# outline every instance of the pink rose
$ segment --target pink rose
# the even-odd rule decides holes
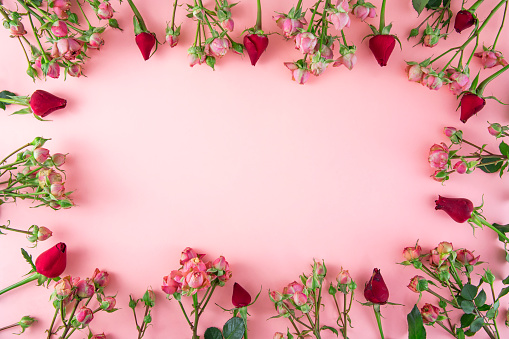
[[[306,54],[313,53],[318,40],[316,36],[309,32],[304,32],[302,33],[298,33],[295,38],[296,47],[295,48],[300,50],[302,54]]]
[[[441,143],[441,145],[435,144],[430,148],[428,160],[431,167],[440,170],[442,170],[446,168],[448,162],[449,152],[447,145],[445,143]]]

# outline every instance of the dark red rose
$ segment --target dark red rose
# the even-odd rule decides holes
[[[54,278],[60,276],[66,268],[66,247],[65,243],[60,242],[55,246],[40,254],[35,261],[36,271],[40,274],[44,275],[48,278]]]
[[[383,279],[379,269],[375,268],[373,272],[372,276],[365,286],[364,293],[365,299],[375,304],[383,304],[387,303],[389,296],[389,292],[387,287]]]
[[[246,49],[252,64],[254,66],[267,47],[269,42],[267,35],[250,34],[246,34],[243,39],[243,43]]]
[[[54,111],[60,109],[65,108],[67,101],[52,94],[42,90],[36,90],[31,96],[29,102],[30,107],[33,113],[38,116],[43,117],[47,116]]]
[[[376,59],[380,66],[386,66],[389,58],[394,48],[396,43],[396,39],[391,35],[376,35],[369,40],[369,47]]]
[[[135,40],[138,47],[143,56],[144,60],[148,60],[150,58],[151,52],[156,43],[156,39],[154,34],[147,32],[142,32],[137,35],[136,34]]]
[[[467,10],[462,10],[457,13],[455,20],[454,27],[454,28],[458,33],[470,27],[476,23],[476,19],[472,13]]]
[[[251,302],[251,297],[249,293],[240,285],[237,283],[235,283],[233,288],[232,299],[232,304],[237,308],[244,307],[250,304]]]
[[[436,202],[435,210],[442,210],[446,212],[453,220],[459,223],[462,223],[466,221],[470,218],[474,208],[473,204],[470,200],[462,198],[448,198],[440,196]]]
[[[485,106],[486,102],[484,98],[480,97],[475,94],[471,93],[465,93],[461,98],[460,102],[461,110],[460,119],[464,124],[471,117],[478,112]]]

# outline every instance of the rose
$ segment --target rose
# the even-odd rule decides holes
[[[90,279],[86,278],[85,280],[79,280],[76,285],[76,293],[79,298],[89,298],[93,296],[95,292],[95,287],[93,283]]]
[[[464,30],[470,27],[475,24],[477,20],[473,14],[473,13],[467,10],[462,10],[457,13],[455,20],[454,27],[455,31],[459,33],[460,33]]]
[[[76,314],[76,320],[83,325],[87,325],[92,321],[94,317],[93,312],[92,310],[86,307],[82,307]]]
[[[141,32],[135,36],[135,41],[145,61],[149,59],[151,55],[151,52],[156,43],[156,38],[154,34],[150,32]]]
[[[492,50],[485,50],[482,52],[480,52],[473,54],[477,57],[481,58],[481,63],[484,69],[489,68],[490,68],[494,67],[498,65],[506,66],[508,64],[506,60],[505,60],[500,52]]]
[[[336,279],[337,283],[343,285],[350,284],[350,283],[352,280],[348,270],[345,270],[341,267],[340,271],[337,276]]]
[[[100,46],[104,45],[104,41],[100,35],[99,33],[93,33],[89,38],[89,47],[99,49],[100,47]]]
[[[357,62],[357,57],[354,52],[350,52],[343,55],[341,56],[334,62],[333,67],[338,67],[341,65],[345,65],[350,71],[354,67]]]
[[[114,297],[108,296],[109,297],[105,297],[102,299],[101,308],[102,309],[108,312],[110,312],[114,310],[116,304],[116,300]]]
[[[61,242],[60,243],[40,254],[35,261],[36,271],[40,274],[48,278],[55,278],[62,274],[66,267],[66,247],[65,243]]]
[[[425,324],[432,323],[433,323],[438,320],[439,312],[439,308],[428,303],[426,303],[421,309],[421,313],[423,320]]]
[[[389,292],[387,287],[384,281],[379,269],[375,268],[371,277],[369,281],[365,284],[364,295],[366,299],[374,304],[379,304],[383,305],[383,304],[387,303],[389,296]]]
[[[312,33],[310,32],[303,32],[296,35],[295,40],[296,45],[295,48],[299,50],[300,50],[301,53],[306,54],[313,53],[316,45],[318,41],[317,37]]]
[[[457,256],[456,260],[464,265],[475,265],[479,260],[480,256],[474,257],[474,254],[470,251],[466,249],[461,249],[456,251]]]
[[[100,271],[97,267],[94,271],[92,278],[91,278],[94,283],[96,287],[105,287],[108,285],[109,281],[109,273],[105,271]]]
[[[163,284],[161,288],[165,293],[170,295],[176,293],[180,293],[182,290],[183,276],[182,272],[175,270],[171,271],[169,276],[167,276],[163,277]]]
[[[66,107],[67,101],[52,94],[48,92],[41,90],[36,90],[31,96],[29,100],[29,104],[32,112],[36,115],[40,117],[44,117],[48,115],[56,110],[61,109]]]
[[[435,144],[431,147],[429,152],[428,161],[431,167],[439,170],[443,170],[447,166],[449,155],[449,151],[447,146],[445,143],[441,143],[441,145]]]
[[[66,23],[64,22],[66,21],[58,20],[56,21],[55,21],[51,27],[51,30],[54,35],[59,38],[67,36],[68,32],[68,28]]]
[[[389,58],[395,46],[396,40],[393,35],[386,35],[380,34],[376,35],[369,40],[369,47],[377,61],[381,67],[386,66]]]
[[[248,306],[251,302],[251,297],[249,293],[239,284],[235,283],[233,288],[232,299],[232,303],[236,309],[237,308],[244,307]]]
[[[243,39],[244,46],[247,52],[250,59],[252,65],[255,66],[260,57],[266,49],[268,45],[269,41],[267,35],[257,34],[246,34]]]
[[[104,19],[107,20],[112,18],[113,16],[113,9],[107,0],[99,5],[97,10],[97,14],[100,19]]]
[[[448,198],[440,196],[436,202],[435,210],[442,210],[446,212],[453,220],[459,223],[463,223],[469,219],[474,209],[473,204],[470,200],[462,198]]]
[[[419,281],[422,280],[426,280],[423,276],[417,275],[411,279],[409,284],[407,287],[412,291],[416,293],[419,293],[418,286]]]
[[[473,93],[469,92],[461,96],[460,104],[461,108],[460,119],[464,124],[471,117],[478,112],[484,107],[486,103],[485,99]]]
[[[205,48],[205,53],[212,56],[216,57],[220,57],[225,56],[231,46],[230,42],[227,38],[223,38],[219,37],[214,39],[211,43],[206,45]]]
[[[405,260],[410,261],[417,259],[420,257],[422,249],[417,243],[414,247],[405,247],[403,251],[403,255],[405,259]]]
[[[71,295],[72,289],[71,277],[70,276],[66,276],[57,283],[54,288],[55,288],[55,293],[59,300],[60,299],[64,299],[70,295]]]

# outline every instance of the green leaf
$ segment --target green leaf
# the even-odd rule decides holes
[[[502,283],[505,285],[509,285],[509,276],[506,277],[506,278],[502,280]],[[505,225],[508,226],[509,228],[509,225]]]
[[[224,337],[226,339],[241,339],[243,336],[245,331],[245,327],[244,322],[241,318],[235,317],[233,317],[227,321],[223,327],[223,331]]]
[[[321,330],[329,330],[335,334],[337,335],[335,336],[339,336],[339,335],[338,331],[335,328],[328,326],[325,325],[321,327]]]
[[[502,141],[499,146],[499,151],[500,149],[501,154],[509,158],[509,145],[508,145],[503,141]]]
[[[498,230],[505,234],[509,232],[509,224],[503,225],[498,224],[496,223],[491,224]],[[509,284],[509,277],[505,279],[507,279],[507,283],[504,284]],[[499,240],[502,241],[504,240],[499,236]]]
[[[474,300],[475,296],[476,297],[478,289],[477,287],[471,284],[466,284],[461,291],[461,296],[467,300]]]
[[[26,108],[19,110],[12,113],[12,115],[19,114],[31,114],[32,112],[30,108]]]
[[[428,9],[437,9],[441,6],[442,0],[429,0],[425,7]]]
[[[5,90],[1,92],[0,93],[0,99],[11,99],[11,96],[15,96],[17,95],[13,93],[6,90]],[[10,104],[8,103],[6,103],[0,102],[0,109],[1,109],[5,110],[6,106]]]
[[[68,17],[68,19],[71,23],[78,24],[78,16],[74,13],[70,13]]]
[[[408,330],[409,333],[408,338],[411,339],[426,339],[426,331],[423,324],[423,320],[421,314],[416,304],[407,316]]]
[[[479,307],[483,306],[485,304],[486,300],[486,294],[484,290],[481,290],[477,296],[474,300],[476,306]]]
[[[409,35],[407,39],[408,40],[413,37],[417,36],[419,33],[419,29],[417,28],[415,28],[411,30]]]
[[[21,249],[22,255],[27,262],[31,265],[32,269],[32,271],[36,271],[36,269],[35,264],[34,264],[32,259],[32,255],[29,255],[22,247]]]
[[[420,14],[427,4],[429,0],[412,0],[412,4],[414,9],[416,10],[418,14]]]
[[[474,320],[475,320],[476,316],[473,314],[463,314],[461,317],[460,321],[461,325],[461,328],[465,328],[471,325]]]
[[[485,172],[486,173],[495,173],[499,171],[503,164],[503,159],[495,157],[485,157],[483,158],[482,158],[478,166],[478,168]],[[500,161],[496,162],[494,162],[498,160]],[[483,165],[483,164],[487,164],[488,165]]]
[[[481,329],[484,324],[483,320],[482,318],[478,318],[474,320],[470,326],[469,331],[473,332],[471,333],[475,333],[477,332]]]
[[[497,316],[498,312],[499,304],[499,302],[498,299],[486,314],[486,317],[489,319],[493,319]]]
[[[509,293],[509,286],[508,286],[504,288],[503,288],[499,294],[497,298],[497,300],[506,295]]]
[[[458,328],[460,329],[456,329],[456,335],[458,339],[465,339],[465,334],[463,330],[464,329]]]
[[[223,339],[222,333],[221,332],[218,328],[214,327],[208,327],[204,334],[204,339]]]
[[[460,305],[462,309],[465,313],[470,314],[475,310],[475,306],[473,302],[468,300],[463,300]]]

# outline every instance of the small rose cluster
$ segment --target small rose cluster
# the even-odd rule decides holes
[[[40,1],[27,3],[19,2],[26,13],[16,10],[10,10],[0,4],[0,12],[4,17],[4,27],[10,29],[11,37],[19,39],[25,53],[29,57],[27,73],[32,78],[41,77],[60,78],[62,68],[67,76],[78,77],[82,75],[84,62],[87,57],[87,48],[98,49],[105,43],[101,35],[105,30],[107,26],[118,28],[118,22],[113,17],[114,11],[109,1],[85,1],[91,8],[98,20],[108,22],[102,26],[92,26],[79,1],[75,1],[86,21],[89,27],[82,27],[78,20],[78,15],[71,11],[72,4],[71,0],[52,0],[47,3]],[[21,19],[28,16],[34,35],[35,43],[27,40],[27,33]],[[33,22],[39,23],[37,28]],[[41,37],[45,37],[46,41],[42,41]]]
[[[435,181],[443,182],[449,179],[450,174],[455,173],[462,174],[467,173],[471,173],[477,168],[487,173],[495,173],[499,172],[501,177],[508,166],[509,160],[509,146],[502,140],[499,146],[500,154],[493,153],[485,149],[487,145],[479,146],[463,138],[463,132],[453,127],[444,127],[444,133],[450,140],[452,144],[449,146],[444,143],[434,144],[430,149],[428,157],[428,161],[430,165],[435,171],[432,177]],[[497,138],[504,137],[509,127],[494,123],[488,127],[489,133]],[[463,144],[467,144],[475,149],[475,151],[465,155],[457,154],[462,148]],[[456,145],[457,149],[453,149]]]
[[[232,277],[232,272],[229,265],[224,256],[220,256],[213,261],[204,262],[205,254],[200,254],[188,246],[181,254],[180,263],[181,267],[177,270],[172,270],[168,276],[163,277],[162,291],[167,294],[168,300],[172,297],[179,303],[186,319],[189,321],[189,316],[182,302],[182,296],[192,297],[193,301],[192,305],[193,310],[190,314],[194,315],[194,322],[190,322],[189,324],[193,332],[193,338],[197,337],[198,326],[199,318],[208,304],[215,289],[224,286],[228,280]],[[199,292],[204,292],[202,299],[199,303]]]
[[[60,168],[65,162],[66,158],[66,154],[56,153],[51,155],[49,150],[42,147],[48,139],[37,137],[32,142],[25,145],[9,155],[0,166],[4,171],[1,176],[6,179],[0,183],[0,205],[7,202],[14,202],[18,199],[23,199],[33,200],[38,203],[37,207],[42,206],[48,206],[56,210],[62,208],[69,208],[75,205],[70,197],[72,192],[67,192],[65,188],[64,173]],[[8,160],[15,156],[15,160]]]
[[[471,81],[468,68],[462,69],[449,68],[444,72],[436,73],[438,72],[430,67],[429,58],[423,62],[419,63],[413,62],[407,62],[406,72],[408,77],[408,80],[414,82],[419,83],[432,90],[438,90],[445,85],[449,85],[449,89],[451,93],[457,96],[470,87]]]
[[[455,250],[451,242],[443,241],[425,254],[418,243],[414,246],[404,248],[403,253],[404,261],[400,264],[413,267],[423,272],[425,275],[415,275],[410,281],[408,287],[412,292],[419,293],[418,305],[424,292],[438,299],[438,303],[426,303],[421,307],[420,311],[424,324],[432,326],[437,324],[451,334],[471,336],[482,329],[492,338],[499,337],[496,322],[496,314],[502,293],[495,297],[494,286],[495,276],[486,268],[478,283],[473,280],[479,275],[473,274],[476,266],[481,265],[480,256],[476,256],[473,251],[463,248]],[[450,307],[462,311],[461,324],[453,325],[458,317],[450,317]],[[493,296],[492,304],[488,301],[487,293]],[[486,283],[490,291],[486,292],[483,287]],[[509,281],[504,280],[506,285]]]
[[[421,27],[426,23],[425,29],[423,31],[419,43],[427,47],[432,47],[436,46],[441,38],[447,38],[453,13],[450,8],[450,1],[444,2],[427,2],[424,7],[420,6],[415,6],[417,3],[413,2],[414,6],[414,9],[420,14],[424,8],[431,12],[417,27],[411,30],[408,39],[418,36],[420,32]],[[462,15],[458,14],[457,16],[457,20]]]
[[[320,0],[310,11],[312,15],[308,24],[305,16],[306,10],[302,9],[301,2],[287,13],[278,13],[273,17],[285,38],[294,40],[296,49],[303,53],[304,57],[294,62],[284,62],[285,66],[292,72],[292,79],[300,84],[306,83],[311,74],[315,76],[322,74],[331,63],[336,67],[343,65],[351,70],[357,62],[355,45],[348,45],[343,29],[350,27],[351,22],[350,15],[352,14],[362,21],[376,16],[375,8],[371,3],[358,0],[355,4],[351,5],[348,0],[337,0],[335,4],[325,1],[320,9]],[[334,60],[334,44],[338,40],[340,54],[338,58]],[[342,39],[330,33],[329,26],[333,26],[336,31],[341,33]]]
[[[298,337],[304,337],[312,334],[319,339],[321,332],[327,329],[331,331],[331,327],[320,324],[320,312],[323,308],[322,300],[323,294],[323,290],[327,269],[324,262],[320,263],[315,261],[312,266],[312,271],[310,275],[301,274],[300,278],[300,282],[294,281],[290,283],[282,289],[282,292],[275,290],[269,292],[270,299],[274,304],[275,309],[278,314],[272,318],[284,317],[289,319],[292,324],[301,324],[304,328],[298,328],[302,326],[294,326],[295,334]],[[336,283],[329,286],[328,292],[334,298],[338,313],[338,318],[337,322],[343,337],[347,339],[347,329],[350,324],[350,319],[348,314],[350,310],[354,292],[357,286],[350,276],[348,271],[342,268],[336,279]],[[344,300],[350,299],[350,302],[344,302],[342,311],[336,297],[337,292],[344,294]],[[285,338],[282,332],[276,332],[273,338]],[[288,330],[287,337],[292,339],[292,333]],[[346,297],[350,294],[350,298]]]
[[[55,310],[55,320],[59,313],[62,324],[56,328],[54,321],[48,330],[49,336],[55,335],[62,331],[59,337],[67,338],[75,331],[87,328],[94,318],[97,312],[103,311],[107,313],[111,313],[117,311],[115,296],[109,296],[105,295],[104,290],[109,283],[110,277],[108,272],[100,270],[96,268],[91,278],[80,279],[79,277],[66,276],[56,283],[51,297]],[[91,337],[96,339],[107,337],[103,333]],[[90,307],[91,300],[97,300],[96,307]],[[71,310],[68,316],[67,309]]]

